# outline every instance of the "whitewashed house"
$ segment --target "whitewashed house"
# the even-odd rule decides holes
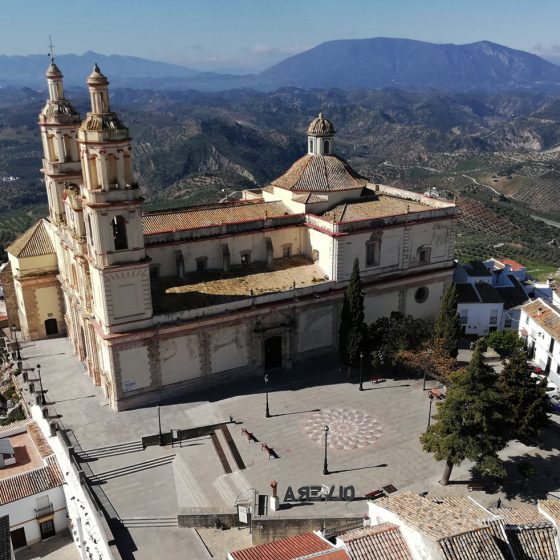
[[[0,468],[0,517],[9,515],[9,531],[14,551],[37,541],[46,539],[67,528],[66,502],[63,490],[64,479],[55,455],[36,422],[32,421],[20,421],[0,428],[0,438],[8,441],[14,452],[13,456],[15,461]]]
[[[454,278],[458,294],[458,312],[460,316],[463,335],[485,336],[494,330],[517,329],[519,323],[520,305],[529,299],[523,284],[526,278],[526,268],[514,261],[490,259],[486,261],[472,261],[462,265],[458,265],[455,271]]]
[[[526,340],[529,356],[535,364],[541,368],[545,374],[548,374],[549,381],[560,387],[560,374],[559,370],[560,358],[560,308],[539,298],[521,307],[521,315],[519,329],[520,336]]]

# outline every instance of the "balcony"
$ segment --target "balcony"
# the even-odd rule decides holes
[[[36,519],[40,519],[54,515],[54,512],[53,505],[49,503],[49,504],[43,507],[37,509],[36,507],[35,511],[36,515]]]

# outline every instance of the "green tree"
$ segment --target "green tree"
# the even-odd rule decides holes
[[[437,408],[433,423],[420,438],[423,448],[426,452],[433,453],[436,460],[445,460],[446,464],[441,484],[447,485],[453,468],[467,459],[475,462],[475,467],[481,472],[500,476],[504,475],[503,465],[497,454],[506,446],[509,440],[509,426],[504,399],[497,387],[497,378],[493,371],[483,360],[481,345],[477,344],[471,360],[467,367],[452,374],[450,378],[451,384],[447,392],[446,398]]]
[[[342,361],[349,366],[356,366],[359,362],[359,357],[364,348],[365,335],[366,329],[364,322],[364,305],[362,287],[359,268],[359,260],[356,258],[354,262],[352,274],[345,293],[341,313],[339,332],[339,354]]]
[[[521,339],[516,331],[510,330],[512,331],[495,331],[489,334],[486,338],[486,344],[493,349],[503,358],[511,356],[519,352],[523,349],[523,340]]]
[[[456,358],[458,354],[458,344],[461,327],[459,314],[457,313],[458,295],[456,288],[454,284],[450,284],[445,291],[442,298],[440,308],[434,325],[433,338],[441,341],[441,347],[446,352],[449,357]]]
[[[498,387],[504,397],[507,407],[510,425],[510,439],[525,439],[538,436],[549,421],[550,402],[546,392],[546,378],[541,383],[531,377],[531,370],[527,362],[527,355],[523,352],[518,352],[511,357],[503,369],[498,380]]]

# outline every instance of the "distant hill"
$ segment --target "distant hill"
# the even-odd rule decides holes
[[[185,67],[135,57],[115,55],[108,56],[91,52],[79,56],[71,54],[58,56],[57,61],[69,86],[82,86],[95,61],[116,87],[173,91],[189,90],[208,91],[225,91],[239,89],[274,91],[284,87],[296,87],[305,89],[358,88],[376,89],[397,88],[403,90],[428,89],[464,91],[476,89],[491,90],[517,89],[556,90],[560,88],[560,67],[535,55],[486,41],[466,45],[436,44],[405,39],[374,38],[368,39],[330,41],[291,57],[258,74],[241,76],[198,71]],[[31,87],[45,89],[44,75],[49,59],[44,55],[25,56],[0,56],[0,86]]]
[[[437,44],[405,39],[374,38],[370,39],[330,41],[289,58],[262,72],[258,77],[270,85],[309,88],[351,88],[355,87],[372,88],[426,88],[464,90],[479,88],[486,89],[497,89],[543,85],[560,86],[560,67],[546,61],[535,55],[486,41],[463,45]]]
[[[142,78],[149,78],[153,85],[155,80],[163,78],[189,78],[197,74],[195,70],[185,67],[131,56],[111,55],[109,56],[89,51],[81,55],[69,54],[57,56],[56,61],[64,75],[66,84],[72,86],[84,86],[86,78],[91,72],[94,63],[98,63],[104,74],[108,76],[113,86],[129,86],[130,82],[138,80],[138,87]],[[35,87],[45,88],[45,80],[44,75],[50,61],[46,55],[12,56],[0,55],[0,85],[4,85]]]

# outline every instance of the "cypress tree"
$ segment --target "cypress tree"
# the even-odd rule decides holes
[[[444,401],[437,406],[434,422],[420,438],[424,451],[434,454],[435,460],[445,460],[446,464],[441,484],[448,484],[453,467],[460,464],[466,459],[474,461],[479,471],[500,476],[504,474],[503,465],[497,454],[507,445],[510,433],[505,401],[497,386],[497,378],[492,369],[483,362],[482,346],[478,343],[470,362],[466,369],[451,374],[451,383]]]
[[[510,439],[525,439],[539,436],[543,428],[549,421],[550,402],[546,392],[546,379],[539,383],[536,379],[531,377],[531,370],[527,363],[527,355],[523,352],[519,352],[511,357],[503,369],[498,380],[498,387],[505,399],[509,415],[510,425]]]
[[[458,294],[454,284],[450,284],[445,291],[442,298],[440,308],[434,325],[433,338],[440,341],[440,346],[450,358],[456,358],[458,354],[458,343],[461,329],[460,318],[457,312]]]
[[[342,362],[349,366],[355,366],[359,361],[359,356],[364,346],[365,335],[364,312],[364,304],[359,267],[359,260],[356,258],[354,262],[352,274],[344,296],[341,314],[339,332],[339,354]]]

